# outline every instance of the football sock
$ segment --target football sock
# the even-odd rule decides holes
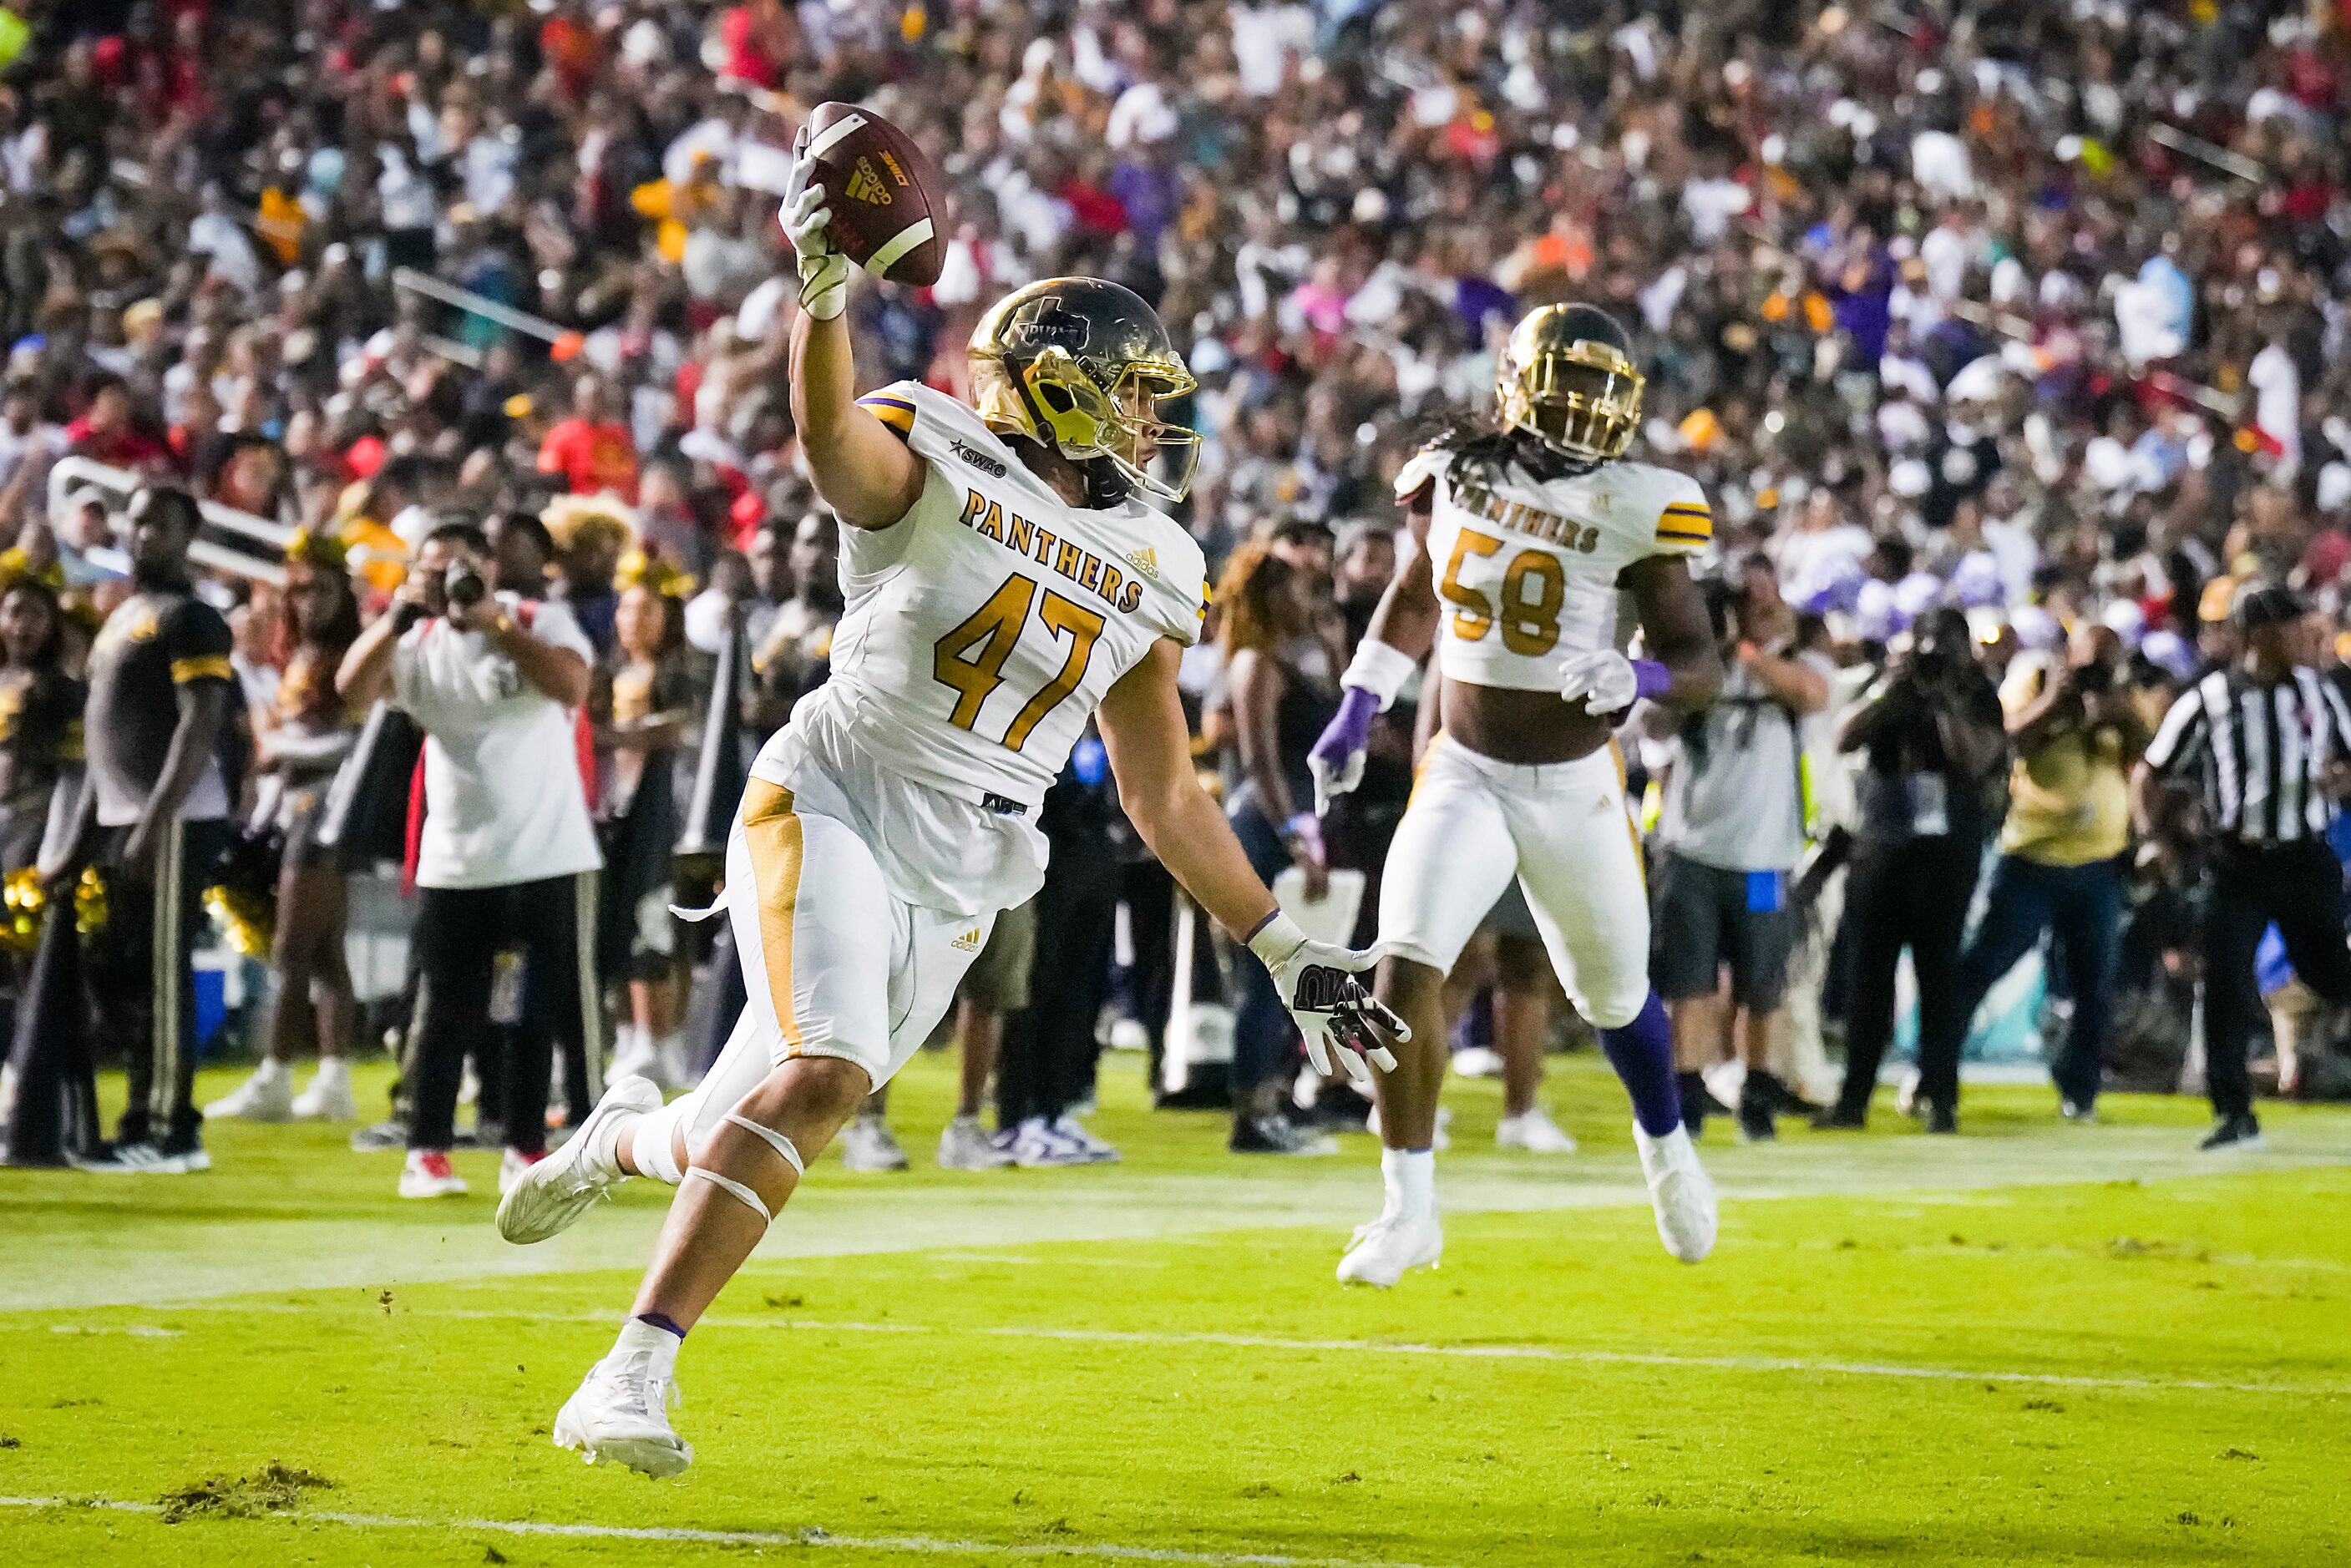
[[[1395,1214],[1426,1215],[1434,1211],[1434,1150],[1426,1149],[1412,1151],[1384,1148],[1381,1159],[1386,1209]]]
[[[645,1313],[634,1314],[633,1322],[664,1331],[681,1341],[687,1332],[666,1314],[659,1313]]]
[[[1638,1126],[1652,1137],[1664,1137],[1681,1125],[1682,1112],[1674,1067],[1671,1031],[1661,1002],[1653,990],[1633,1022],[1620,1027],[1600,1029],[1597,1033],[1604,1052],[1629,1093]]]

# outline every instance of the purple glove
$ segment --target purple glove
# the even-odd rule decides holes
[[[1316,815],[1326,813],[1332,799],[1356,789],[1362,779],[1372,722],[1381,707],[1376,694],[1358,687],[1345,687],[1338,711],[1309,753],[1309,767],[1314,784]]]

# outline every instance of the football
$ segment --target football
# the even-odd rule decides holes
[[[931,161],[906,134],[873,111],[835,100],[819,104],[807,123],[810,147],[831,213],[830,235],[841,253],[872,275],[895,283],[925,287],[938,281],[944,259],[946,214],[943,182]]]

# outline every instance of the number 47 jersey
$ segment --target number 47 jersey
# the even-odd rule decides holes
[[[1177,522],[1132,498],[1113,508],[1071,507],[965,404],[915,382],[898,382],[859,400],[903,438],[927,469],[923,493],[903,520],[885,530],[842,529],[841,577],[846,605],[832,642],[831,680],[808,701],[830,708],[851,742],[889,771],[964,800],[1039,806],[1103,694],[1164,637],[1187,646],[1198,639],[1206,612],[1205,563],[1198,546]]]
[[[1652,556],[1695,555],[1711,540],[1711,517],[1699,483],[1686,474],[1644,463],[1616,461],[1573,476],[1538,482],[1514,464],[1478,467],[1451,451],[1433,447],[1419,453],[1400,472],[1395,487],[1400,503],[1429,506],[1427,552],[1444,611],[1439,644],[1440,669],[1454,680],[1480,686],[1558,691],[1562,682],[1561,665],[1573,655],[1615,647],[1619,574],[1634,562]]]

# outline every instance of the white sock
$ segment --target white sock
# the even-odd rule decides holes
[[[614,1044],[613,1060],[617,1063],[633,1064],[642,1054],[643,1035],[641,1026],[628,1023],[619,1023],[614,1026],[613,1036]]]
[[[347,1083],[350,1075],[348,1059],[340,1057],[322,1057],[319,1061],[317,1073],[312,1081],[313,1088],[321,1084]]]
[[[1409,1151],[1384,1147],[1381,1161],[1387,1213],[1419,1217],[1435,1213],[1433,1150]]]
[[[264,1055],[252,1076],[255,1081],[268,1082],[283,1077],[291,1078],[291,1069],[289,1065],[273,1057]]]
[[[648,1359],[648,1374],[665,1379],[673,1376],[674,1362],[683,1339],[676,1334],[632,1315],[624,1322],[616,1339],[612,1354],[617,1359],[641,1355]]]

